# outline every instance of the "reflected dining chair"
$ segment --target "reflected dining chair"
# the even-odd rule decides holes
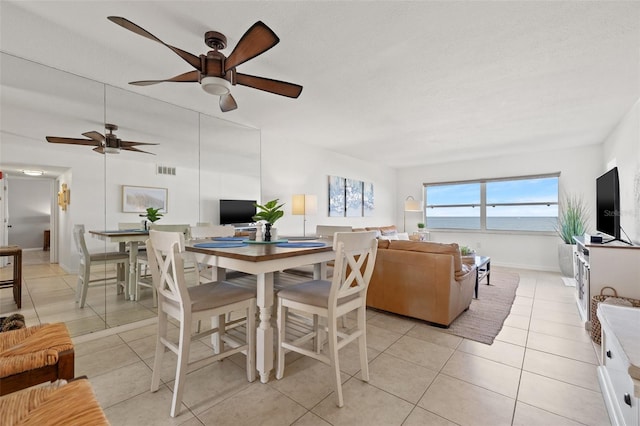
[[[73,235],[75,244],[80,256],[80,261],[76,295],[76,302],[80,301],[80,307],[83,308],[86,302],[87,294],[90,283],[97,282],[105,283],[110,280],[115,279],[118,287],[117,294],[125,293],[125,298],[128,293],[129,265],[129,255],[125,252],[102,252],[90,253],[87,247],[85,239],[85,228],[83,224],[75,224],[73,230]],[[90,279],[91,267],[99,266],[116,265],[116,276],[104,277],[97,279]],[[117,268],[123,268],[124,276],[118,273]]]
[[[179,414],[188,366],[196,363],[200,364],[204,359],[219,360],[241,352],[246,355],[246,370],[248,382],[253,382],[256,377],[255,348],[256,330],[255,320],[256,304],[256,296],[254,291],[231,285],[225,281],[214,282],[188,287],[185,279],[184,262],[184,238],[182,233],[157,231],[151,230],[146,244],[151,272],[158,295],[158,328],[151,386],[152,393],[158,390],[164,352],[169,349],[178,356],[170,414],[172,418]],[[189,363],[190,342],[201,338],[210,334],[218,343],[211,356]],[[212,328],[201,333],[191,334],[193,321],[207,317],[211,320]],[[179,339],[177,343],[168,338],[169,317],[179,323]],[[226,333],[242,324],[246,325],[244,341],[240,341]],[[243,309],[247,316],[239,320],[225,321],[226,313]]]
[[[280,379],[284,376],[285,358],[285,350],[293,351],[313,358],[330,365],[333,369],[333,378],[337,407],[343,407],[343,401],[338,350],[357,339],[359,346],[361,374],[363,382],[369,380],[366,338],[366,293],[373,271],[377,250],[376,232],[339,232],[334,235],[333,247],[336,254],[334,273],[331,281],[321,280],[312,280],[283,289],[277,295],[277,326],[278,330],[276,379]],[[313,315],[313,331],[291,341],[286,339],[289,309]],[[356,311],[356,326],[349,330],[338,330],[337,319]],[[321,344],[323,339],[321,323],[326,324],[328,353],[322,353]],[[313,339],[315,348],[308,345]]]

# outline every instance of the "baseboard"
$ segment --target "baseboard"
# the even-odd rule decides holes
[[[83,343],[117,334],[150,325],[157,323],[157,317],[150,318],[131,323],[125,324],[119,326],[82,335],[72,338],[74,344],[78,344]]]

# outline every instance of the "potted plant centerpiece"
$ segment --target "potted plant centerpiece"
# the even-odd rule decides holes
[[[556,230],[562,241],[558,247],[559,264],[561,272],[564,276],[570,277],[573,276],[573,246],[575,245],[574,236],[580,236],[585,233],[588,216],[586,207],[581,197],[566,195],[564,199],[558,219],[558,224]]]
[[[145,214],[140,214],[140,217],[143,217],[147,219],[144,222],[144,229],[148,229],[147,222],[148,221],[153,223],[159,220],[164,215],[161,213],[159,208],[148,207]]]
[[[265,230],[264,241],[271,241],[272,237],[271,230],[276,221],[285,215],[282,207],[286,203],[278,204],[279,199],[274,199],[262,205],[255,203],[254,206],[260,210],[252,219],[256,221],[265,221]]]

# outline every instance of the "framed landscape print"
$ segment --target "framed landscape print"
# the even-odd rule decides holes
[[[167,200],[168,190],[165,188],[130,186],[122,185],[122,212],[140,213],[144,213],[148,207],[159,208],[161,213],[167,213]]]
[[[329,211],[329,217],[341,217],[345,216],[345,188],[346,182],[345,178],[334,176],[329,176],[329,197],[328,201]]]

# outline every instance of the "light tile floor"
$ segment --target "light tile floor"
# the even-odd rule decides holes
[[[566,287],[559,274],[515,269],[520,275],[520,282],[513,308],[494,344],[490,346],[447,334],[422,322],[375,311],[368,311],[368,335],[370,383],[363,383],[359,378],[358,350],[355,344],[340,351],[345,407],[335,407],[329,367],[306,357],[288,355],[284,378],[264,384],[246,382],[243,356],[239,355],[189,372],[181,414],[176,418],[168,417],[176,358],[167,353],[162,373],[162,386],[156,394],[149,391],[156,327],[152,324],[94,339],[83,335],[76,347],[76,375],[87,375],[112,425],[386,425],[527,425],[610,425],[597,380],[598,346],[592,343],[579,318],[574,300],[574,288]],[[211,350],[205,340],[192,345],[192,360]],[[38,311],[36,297],[23,311]],[[74,318],[71,322],[91,321],[92,316]],[[59,282],[55,273],[48,280],[55,287]],[[30,298],[39,293],[30,289]]]

